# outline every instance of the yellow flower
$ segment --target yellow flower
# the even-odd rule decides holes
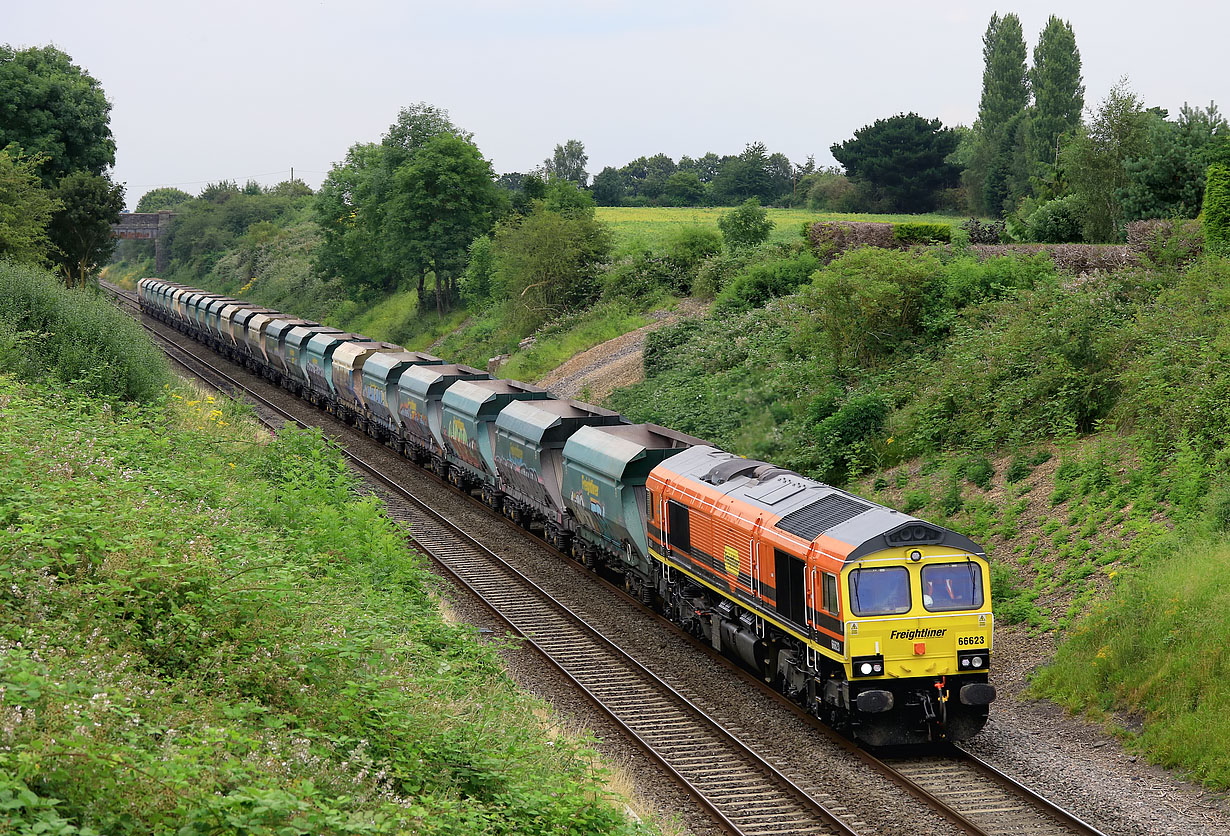
[[[233,469],[237,467],[236,466],[235,463],[231,462],[227,464],[229,465],[229,467]]]
[[[189,400],[188,402],[187,400],[187,405],[191,406],[195,406],[199,404],[201,402],[198,400]]]
[[[206,403],[211,404],[215,403],[215,399],[214,396],[207,396],[205,399]]]
[[[886,442],[886,444],[891,444],[895,441],[893,437],[889,437]]]

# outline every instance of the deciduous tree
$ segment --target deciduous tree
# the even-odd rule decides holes
[[[49,230],[58,250],[55,258],[69,286],[85,286],[94,272],[110,255],[114,249],[116,242],[112,235],[111,225],[119,221],[119,215],[124,207],[124,187],[112,182],[108,176],[95,174],[82,170],[69,173],[58,182],[54,197],[62,206],[53,214]]]
[[[473,240],[491,230],[502,200],[491,165],[471,142],[449,133],[442,133],[428,140],[394,173],[394,186],[384,218],[383,238],[394,257],[418,278],[420,309],[426,305],[425,278],[429,273],[435,276],[435,308],[441,315],[458,300],[457,277],[466,265],[469,246]]]
[[[180,189],[171,187],[161,187],[146,192],[138,201],[135,211],[141,213],[151,213],[166,209],[171,209],[180,204],[192,200],[192,195]]]
[[[544,161],[544,169],[549,177],[556,177],[573,183],[579,187],[587,187],[589,176],[585,168],[589,159],[585,152],[583,142],[572,138],[561,145],[556,145],[552,156]]]
[[[1070,23],[1052,15],[1041,33],[1033,52],[1033,65],[1029,74],[1034,100],[1032,119],[1033,158],[1047,164],[1055,164],[1059,138],[1064,134],[1074,133],[1080,126],[1085,90],[1081,73],[1081,58]]]
[[[768,240],[774,225],[757,199],[753,197],[748,199],[739,207],[719,217],[718,222],[726,247],[730,250],[745,249],[758,246]]]
[[[499,224],[492,240],[496,265],[494,281],[498,297],[507,305],[506,319],[517,333],[528,334],[544,323],[592,302],[600,292],[599,274],[610,255],[612,240],[608,229],[589,212],[559,213],[539,203],[529,215],[509,217]]]
[[[46,232],[53,213],[59,206],[51,192],[43,187],[38,172],[41,157],[27,157],[17,153],[14,145],[12,149],[0,151],[0,258],[26,263],[43,264],[48,260],[52,245]]]
[[[1070,191],[1079,197],[1083,215],[1083,235],[1087,243],[1117,241],[1121,236],[1123,220],[1122,193],[1130,183],[1125,161],[1144,156],[1148,147],[1150,116],[1145,110],[1141,101],[1130,89],[1126,78],[1122,78],[1111,90],[1088,126],[1082,128],[1072,140],[1061,148],[1060,165],[1069,184]]]
[[[39,172],[45,185],[50,187],[68,173],[79,170],[99,175],[114,164],[115,146],[109,124],[110,105],[99,82],[73,63],[69,55],[52,46],[16,50],[8,46],[0,46],[0,149],[14,143],[27,155],[45,154],[46,160]]]

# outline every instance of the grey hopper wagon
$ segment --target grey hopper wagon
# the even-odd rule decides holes
[[[644,575],[651,573],[646,526],[646,480],[651,470],[661,462],[691,447],[708,444],[703,440],[653,424],[623,424],[611,426],[584,426],[568,438],[563,451],[562,495],[564,503],[579,525],[573,553],[590,551],[617,557]]]
[[[409,366],[398,379],[398,408],[406,455],[421,463],[431,462],[443,468],[444,442],[442,412],[442,400],[445,392],[457,381],[492,379],[489,373],[469,366],[457,364],[444,364],[436,366]]]
[[[569,437],[584,426],[608,426],[625,422],[618,413],[581,402],[569,400],[527,400],[511,402],[500,412],[495,422],[495,461],[500,479],[499,487],[505,493],[504,514],[519,523],[524,523],[527,516],[540,518],[544,522],[546,540],[562,548],[564,544],[562,536],[570,532],[572,525],[561,492],[563,473],[563,448]]]
[[[493,505],[498,475],[495,458],[495,421],[502,410],[514,401],[553,399],[552,395],[542,388],[512,380],[491,379],[483,380],[458,381],[448,388],[442,399],[443,446],[451,480],[460,487],[475,482],[484,487],[484,498]]]

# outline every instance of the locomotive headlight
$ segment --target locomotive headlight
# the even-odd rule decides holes
[[[922,557],[922,553],[916,549],[909,552],[909,559],[914,562],[920,561]]]
[[[859,677],[880,676],[884,674],[884,660],[882,655],[856,657],[851,660],[851,672],[852,676]]]
[[[959,668],[966,671],[975,670],[982,670],[989,667],[990,653],[985,649],[978,649],[969,651],[960,651],[958,654],[958,664]]]

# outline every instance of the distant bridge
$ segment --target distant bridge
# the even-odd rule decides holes
[[[166,210],[154,213],[121,213],[119,223],[112,225],[113,236],[122,239],[155,240],[155,272],[161,274],[169,267],[169,256],[163,238],[175,213]]]

